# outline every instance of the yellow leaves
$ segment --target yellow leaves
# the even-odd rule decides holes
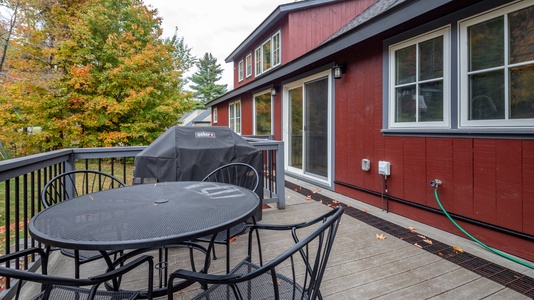
[[[411,231],[409,232],[415,232],[416,228],[411,226],[407,228]]]
[[[387,237],[383,234],[376,234],[376,239],[383,240],[387,239],[385,238]]]
[[[422,249],[423,247],[417,243],[414,243],[414,247],[415,246]]]
[[[434,243],[429,239],[425,239],[422,241],[428,244],[432,245]]]
[[[461,253],[465,252],[459,247],[455,246],[454,245],[453,250],[455,253]]]

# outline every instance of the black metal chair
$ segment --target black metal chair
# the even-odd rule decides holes
[[[126,183],[111,175],[100,171],[92,170],[76,170],[63,173],[51,179],[44,187],[41,193],[41,201],[45,208],[51,206],[60,202],[70,200],[76,197],[86,194],[114,188],[124,187]],[[81,251],[69,249],[59,249],[63,255],[74,258],[75,262],[75,277],[79,279],[80,273],[80,265],[103,257],[99,251],[93,251],[85,250]],[[108,254],[113,255],[121,251],[109,251]]]
[[[259,184],[259,177],[258,173],[251,165],[243,163],[236,162],[234,163],[229,163],[217,168],[208,174],[202,181],[207,182],[218,182],[227,183],[243,187],[255,192]],[[212,242],[216,244],[222,244],[226,245],[227,265],[227,271],[230,271],[229,260],[230,262],[230,242],[232,238],[244,232],[248,226],[244,222],[234,226],[228,230],[217,233],[214,239],[212,235],[198,239],[199,241],[208,242]],[[213,249],[213,258],[217,259],[214,246]]]
[[[169,285],[176,278],[195,281],[203,285],[212,285],[193,299],[309,299],[313,300],[317,298],[322,299],[320,288],[334,240],[344,208],[339,207],[315,219],[304,223],[289,225],[265,225],[259,224],[251,225],[251,230],[249,231],[248,256],[241,262],[228,274],[221,275],[179,270],[171,274],[169,278]],[[260,238],[258,230],[289,231],[294,244],[287,249],[281,250],[281,254],[263,265]],[[257,262],[252,262],[254,238],[256,238],[258,245]],[[173,299],[173,295],[169,291],[168,300]]]
[[[33,282],[41,284],[41,291],[31,299],[71,299],[75,300],[82,299],[116,300],[145,298],[152,299],[153,281],[153,258],[149,256],[141,256],[115,270],[96,276],[90,277],[86,279],[77,279],[47,275],[47,255],[41,248],[31,248],[14,253],[5,255],[0,257],[0,275],[8,279],[10,278],[19,279],[19,281],[14,287],[16,291],[15,299],[19,299],[24,281]],[[136,291],[120,291],[118,284],[120,281],[120,277],[143,264],[148,263],[148,283],[146,292]],[[41,273],[36,273],[24,270],[6,267],[5,265],[23,265],[28,266],[29,256],[40,255],[41,259]],[[106,282],[112,282],[113,289],[109,291],[98,289],[101,284]]]

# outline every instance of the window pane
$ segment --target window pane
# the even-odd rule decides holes
[[[272,42],[268,41],[262,46],[263,58],[263,71],[269,70],[271,66],[271,43]]]
[[[303,87],[299,87],[289,91],[289,111],[290,125],[289,140],[290,138],[289,147],[289,160],[288,165],[297,168],[302,168],[302,152],[303,144],[302,146],[303,130],[303,121],[302,117],[303,113]]]
[[[270,92],[262,95],[255,97],[255,104],[256,130],[255,134],[260,135],[271,135],[271,97]]]
[[[328,173],[328,118],[325,116],[328,111],[328,79],[326,78],[305,84],[306,90],[306,95],[304,137],[305,145],[304,149],[306,159],[304,171],[322,176],[327,177]]]
[[[280,34],[277,34],[273,36],[273,65],[277,65],[279,64],[281,60],[280,49]]]
[[[261,74],[262,72],[262,67],[261,69],[262,64],[261,57],[262,59],[261,53],[261,49],[257,49],[255,52],[255,62],[256,60],[255,67],[255,73],[257,74]]]
[[[509,15],[510,57],[510,63],[516,63],[534,60],[534,18],[532,17],[534,14],[534,6],[532,6],[527,8],[514,12]]]
[[[534,65],[515,68],[510,68],[510,119],[517,119],[534,118],[534,89],[532,88],[534,85]]]
[[[419,44],[419,57],[420,69],[419,76],[420,80],[426,80],[430,79],[439,78],[443,76],[443,36],[442,36],[423,42]]]
[[[469,55],[469,71],[480,70],[504,65],[504,17],[499,17],[494,19],[478,24],[472,26],[468,28]]]
[[[472,75],[469,78],[469,93],[470,97],[469,110],[469,120],[481,120],[504,119],[505,115],[504,94],[504,71],[495,71],[493,72],[488,72]]]
[[[415,82],[416,78],[416,46],[414,45],[399,50],[395,52],[396,77],[395,81],[397,85],[406,83]]]
[[[416,104],[414,100],[416,95],[416,91],[415,84],[411,86],[398,88],[396,90],[396,102],[395,122],[416,122],[416,113],[415,115]]]
[[[419,121],[443,121],[443,81],[439,81],[426,83],[420,85],[420,97],[419,95],[417,106],[419,114]]]

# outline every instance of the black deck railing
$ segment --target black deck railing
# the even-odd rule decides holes
[[[4,161],[0,161],[0,253],[11,253],[32,247],[39,246],[31,237],[28,230],[28,222],[33,216],[43,209],[40,199],[40,193],[45,184],[53,177],[67,171],[81,169],[101,170],[114,175],[129,185],[132,184],[134,161],[135,156],[146,147],[141,146],[135,147],[86,148],[58,150]],[[279,209],[285,208],[284,167],[283,142],[251,137],[246,137],[248,141],[262,151],[264,158],[264,204],[275,203]],[[30,266],[15,266],[22,268],[27,268]],[[8,289],[11,283],[6,283]],[[4,295],[0,291],[0,296]]]

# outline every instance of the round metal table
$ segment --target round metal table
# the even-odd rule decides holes
[[[32,218],[29,225],[29,231],[34,239],[48,246],[81,250],[122,250],[161,247],[192,240],[225,230],[250,218],[259,206],[259,199],[255,193],[242,187],[223,183],[207,182],[190,182],[186,181],[136,185],[93,193],[62,202],[43,210]]]

